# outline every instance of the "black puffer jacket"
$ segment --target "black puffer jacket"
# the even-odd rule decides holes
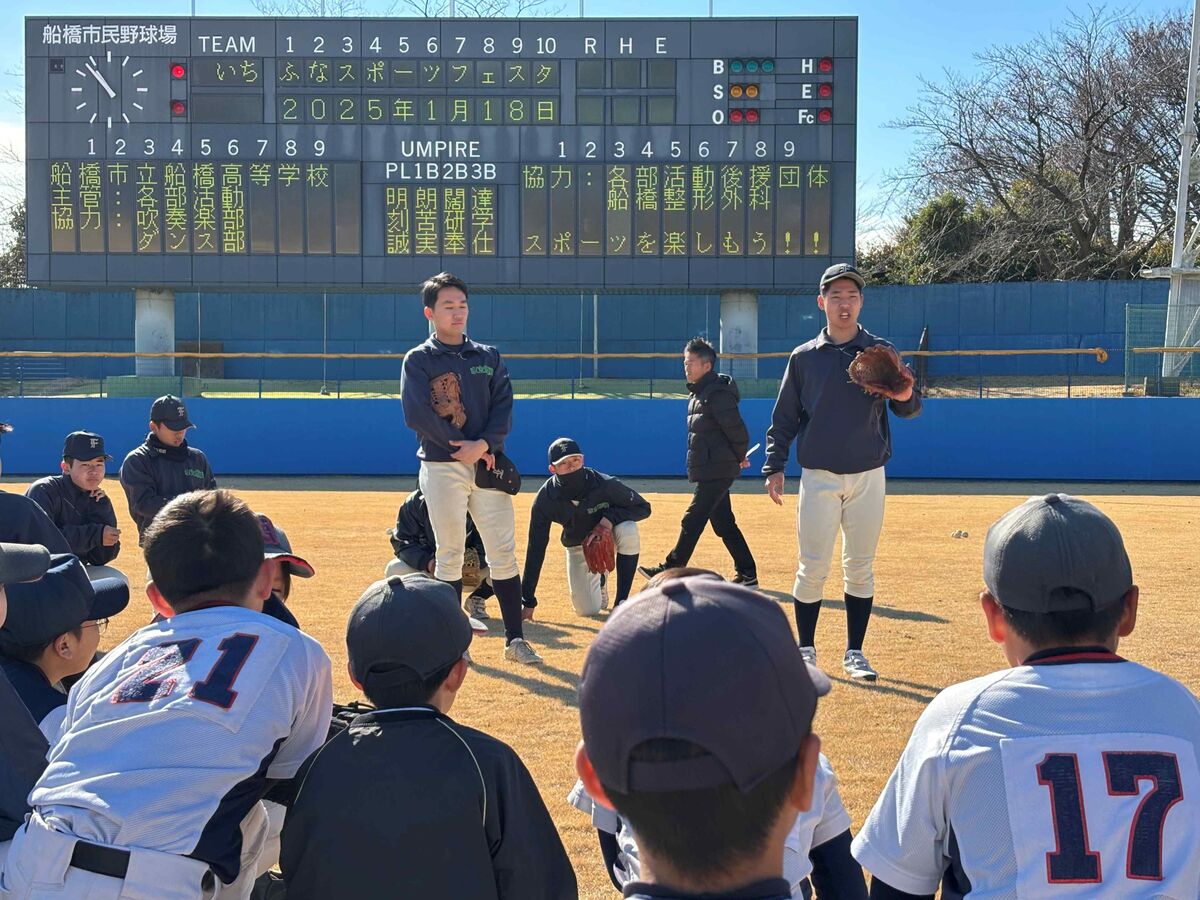
[[[740,473],[740,464],[749,447],[749,435],[738,408],[740,395],[736,384],[730,376],[710,371],[696,382],[689,384],[687,474],[690,482],[736,479]]]

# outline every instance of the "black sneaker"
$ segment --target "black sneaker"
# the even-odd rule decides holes
[[[667,570],[667,566],[665,564],[656,566],[640,565],[638,567],[638,572],[648,579],[652,578]]]
[[[737,573],[731,582],[739,585],[752,588],[758,587],[759,582],[756,574],[749,574]]]

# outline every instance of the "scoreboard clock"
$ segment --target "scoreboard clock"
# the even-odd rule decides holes
[[[793,291],[810,289],[827,266],[854,254],[857,19],[851,18],[673,19],[53,19],[26,18],[28,281],[37,286],[64,288],[276,289],[383,290],[409,286],[438,270],[450,269],[481,289],[497,291]]]

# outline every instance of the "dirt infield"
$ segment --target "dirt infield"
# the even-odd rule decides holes
[[[981,586],[981,547],[988,524],[1029,493],[1050,490],[1050,486],[949,485],[896,483],[892,488],[876,570],[878,597],[865,651],[882,676],[875,686],[853,684],[840,673],[845,624],[841,600],[826,603],[818,631],[819,663],[835,680],[835,690],[821,704],[816,724],[857,830],[889,774],[918,714],[941,687],[1003,666],[999,649],[987,641],[977,597]],[[539,590],[540,607],[526,634],[547,660],[542,668],[519,667],[503,660],[498,611],[491,600],[493,634],[475,641],[474,665],[452,715],[513,745],[530,768],[561,831],[578,875],[582,897],[614,897],[589,822],[564,802],[574,779],[572,756],[578,737],[576,682],[588,645],[604,620],[576,617],[566,596],[565,569],[555,530]],[[227,480],[255,510],[269,515],[289,533],[294,549],[316,566],[313,580],[295,580],[292,605],[304,629],[322,641],[334,662],[335,695],[342,700],[357,696],[345,673],[344,629],[347,612],[368,583],[380,576],[391,552],[385,533],[412,478],[316,481],[280,478]],[[1195,549],[1200,543],[1200,504],[1193,486],[1152,487],[1104,485],[1071,488],[1097,503],[1115,520],[1125,537],[1142,597],[1137,631],[1121,648],[1125,655],[1176,677],[1194,691],[1200,688],[1200,656],[1191,637],[1200,567]],[[795,494],[779,509],[745,483],[733,506],[757,558],[763,591],[787,602],[795,564]],[[671,544],[688,496],[678,483],[640,483],[654,507],[653,517],[642,526],[643,559],[658,563]],[[116,565],[131,577],[135,600],[104,636],[109,647],[150,618],[143,592],[145,572],[119,486],[109,479],[127,544]],[[693,563],[731,574],[730,561],[711,531],[703,537]],[[521,560],[532,493],[517,497],[518,548]],[[840,576],[829,581],[825,596],[841,598]],[[24,491],[25,483],[8,482],[5,491]]]

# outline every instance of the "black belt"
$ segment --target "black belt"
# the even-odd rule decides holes
[[[95,844],[80,840],[75,843],[70,865],[79,869],[106,876],[119,879],[125,878],[129,867],[130,855],[129,851]]]

